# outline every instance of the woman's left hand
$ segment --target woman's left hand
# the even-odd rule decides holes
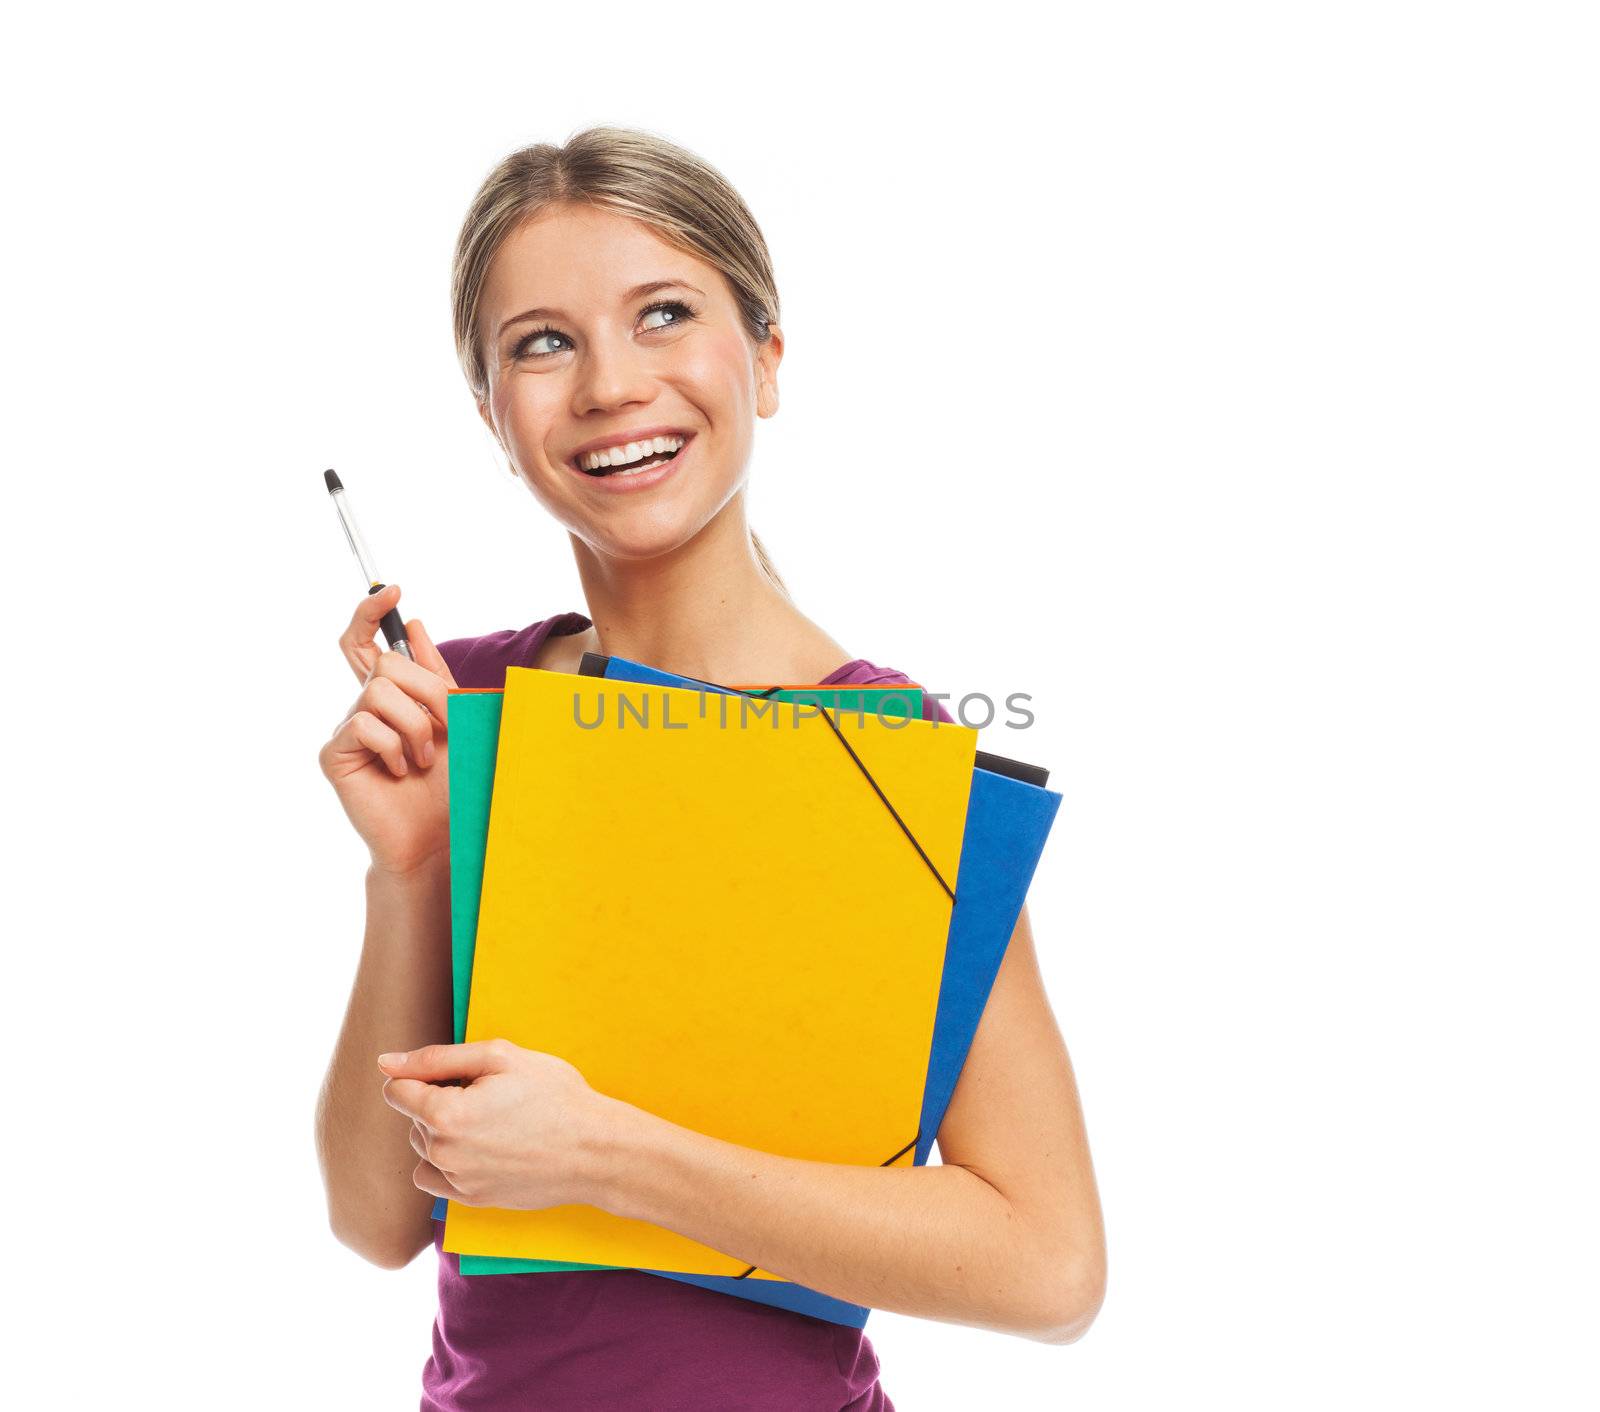
[[[413,1120],[411,1143],[421,1159],[412,1176],[418,1189],[470,1205],[510,1209],[539,1209],[570,1203],[597,1204],[601,1139],[613,1102],[594,1092],[573,1065],[559,1058],[497,1039],[457,1045],[436,1045],[379,1057],[385,1101]]]

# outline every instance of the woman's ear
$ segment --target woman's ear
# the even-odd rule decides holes
[[[775,414],[779,405],[777,378],[777,369],[783,355],[784,343],[782,331],[777,324],[768,324],[768,338],[758,346],[756,356],[757,402],[756,409],[759,417],[768,418]]]

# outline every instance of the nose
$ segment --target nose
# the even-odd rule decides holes
[[[626,334],[596,334],[579,357],[579,375],[573,384],[574,414],[580,416],[595,411],[606,411],[651,402],[655,394],[654,381],[649,372],[644,354]]]

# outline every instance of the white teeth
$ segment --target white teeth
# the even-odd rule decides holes
[[[645,457],[676,451],[685,444],[686,438],[668,435],[629,443],[586,455],[580,458],[580,466],[584,469],[593,471],[612,466],[623,466]]]
[[[647,459],[636,466],[631,466],[612,472],[610,478],[618,478],[632,476],[653,468],[663,463],[662,459],[658,456]]]

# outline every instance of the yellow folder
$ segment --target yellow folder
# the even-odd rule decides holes
[[[957,725],[792,707],[742,720],[702,693],[512,667],[506,678],[466,1039],[502,1038],[570,1060],[594,1088],[701,1133],[780,1155],[856,1165],[912,1164],[976,748],[976,732]],[[725,1275],[746,1273],[751,1262],[662,1228],[577,1204],[531,1212],[451,1205],[442,1246],[447,1251]]]

